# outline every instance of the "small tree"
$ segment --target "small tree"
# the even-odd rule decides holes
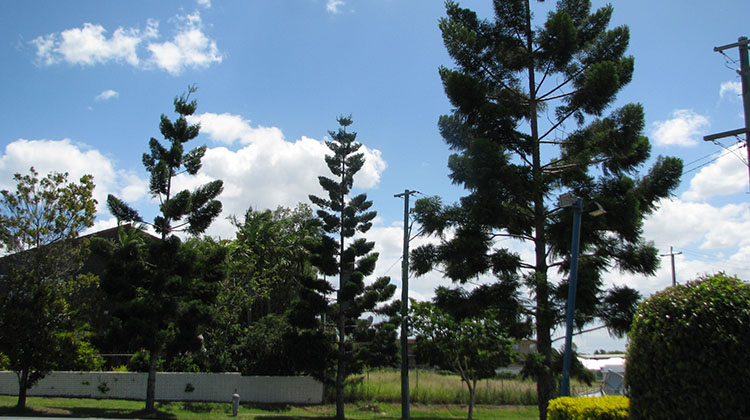
[[[336,179],[319,176],[319,183],[328,194],[328,199],[310,195],[310,199],[319,209],[317,213],[323,224],[324,231],[328,234],[323,237],[321,244],[314,249],[314,263],[324,276],[339,276],[339,284],[334,312],[337,320],[338,341],[336,385],[336,419],[344,420],[344,380],[349,372],[348,367],[353,366],[350,347],[347,343],[347,331],[351,331],[354,321],[364,313],[374,310],[379,303],[387,300],[393,296],[395,288],[387,277],[378,278],[373,284],[365,287],[364,278],[373,273],[379,254],[371,252],[375,244],[362,237],[354,239],[355,233],[365,234],[371,227],[377,212],[369,210],[372,205],[365,193],[350,197],[355,175],[364,165],[364,154],[357,153],[362,144],[355,141],[357,134],[345,131],[352,122],[351,117],[338,117],[340,127],[337,132],[330,131],[331,140],[325,143],[334,154],[324,157],[329,169]]]
[[[87,240],[75,240],[82,230],[93,225],[96,201],[91,197],[94,187],[92,175],[83,176],[78,184],[67,181],[67,173],[51,173],[41,179],[32,167],[28,175],[15,174],[16,191],[2,190],[0,200],[0,248],[9,254],[0,263],[0,352],[9,358],[10,368],[17,373],[19,381],[18,408],[25,408],[27,390],[54,368],[60,355],[61,337],[67,332],[69,313],[61,291],[63,282],[75,275],[87,253]]]
[[[720,273],[660,291],[642,302],[633,321],[626,357],[625,381],[631,398],[630,417],[634,419],[702,419],[706,418],[729,419],[746,418],[750,412],[750,402],[745,391],[750,388],[750,328],[750,285],[737,278]]]
[[[508,328],[499,322],[496,315],[487,310],[479,316],[457,318],[433,302],[412,302],[411,308],[413,330],[416,337],[416,349],[419,359],[442,368],[451,370],[461,377],[462,381],[466,383],[469,393],[468,419],[472,420],[477,382],[482,379],[495,377],[495,369],[509,365],[513,359],[513,349],[507,335]]]
[[[214,300],[224,273],[219,268],[224,257],[224,249],[219,247],[207,255],[196,252],[194,248],[185,246],[173,233],[182,231],[194,236],[203,233],[220,213],[223,205],[216,198],[222,192],[223,184],[221,180],[212,181],[197,188],[193,191],[184,190],[174,193],[174,178],[181,174],[196,175],[201,167],[201,160],[207,150],[204,145],[185,153],[184,144],[198,136],[200,126],[188,124],[186,117],[192,115],[197,107],[197,102],[188,99],[197,89],[191,86],[186,94],[174,99],[174,107],[179,117],[173,122],[162,114],[159,128],[168,145],[164,146],[156,138],[151,138],[149,144],[150,152],[143,155],[143,164],[150,173],[150,193],[160,202],[160,213],[150,224],[161,237],[158,241],[147,238],[139,232],[121,232],[119,244],[100,242],[99,250],[110,261],[101,286],[119,303],[116,313],[134,343],[138,343],[147,349],[150,357],[146,399],[146,412],[155,411],[155,387],[157,363],[163,352],[193,349],[200,345],[197,328],[208,319],[209,304]],[[138,212],[113,195],[108,195],[107,206],[119,222],[145,223]]]

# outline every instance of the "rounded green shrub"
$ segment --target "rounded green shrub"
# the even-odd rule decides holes
[[[626,358],[626,383],[629,389],[631,419],[731,419],[750,418],[750,294],[750,286],[735,278],[720,273],[659,292],[643,302],[634,317]]]

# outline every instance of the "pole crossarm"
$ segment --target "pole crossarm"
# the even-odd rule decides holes
[[[750,134],[750,128],[742,128],[723,132],[709,135],[703,137],[703,141],[712,141],[723,138],[737,136],[743,134]]]
[[[736,42],[731,44],[723,45],[725,46],[714,47],[713,51],[715,52],[719,52],[723,51],[727,49],[743,46],[746,46],[750,44],[750,39],[744,38],[746,37],[742,37]]]
[[[732,48],[738,48],[740,63],[740,70],[738,71],[741,81],[745,127],[743,128],[710,135],[704,137],[704,141],[712,141],[721,138],[741,135],[745,133],[745,139],[746,145],[750,145],[750,59],[748,58],[750,41],[747,37],[742,36],[738,38],[738,42],[718,47],[714,47],[714,51],[723,53],[724,50]],[[750,164],[750,147],[747,148],[748,160]],[[748,174],[750,177],[750,165],[748,165]]]

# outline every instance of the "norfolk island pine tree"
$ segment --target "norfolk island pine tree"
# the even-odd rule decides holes
[[[534,296],[525,312],[535,320],[535,337],[540,357],[536,373],[540,418],[545,419],[547,403],[557,390],[552,371],[552,330],[564,320],[571,235],[571,211],[555,209],[554,196],[570,191],[588,203],[599,202],[609,213],[582,223],[576,323],[579,328],[598,317],[617,335],[625,332],[638,295],[626,287],[604,290],[601,273],[612,268],[652,276],[658,265],[657,250],[642,238],[642,219],[655,210],[659,200],[669,196],[679,182],[683,164],[679,159],[658,157],[645,176],[637,175],[650,156],[649,140],[643,136],[644,112],[639,104],[628,104],[603,116],[617,94],[632,78],[634,59],[625,54],[630,36],[626,26],[607,29],[613,9],[610,5],[593,12],[588,0],[562,0],[538,27],[534,27],[531,0],[493,0],[495,12],[492,20],[479,19],[476,14],[452,1],[446,2],[447,16],[440,21],[444,42],[456,68],[440,67],[440,76],[454,110],[439,119],[440,134],[455,152],[449,159],[450,179],[465,188],[468,194],[455,205],[444,205],[437,196],[416,202],[416,217],[427,233],[441,237],[440,243],[415,249],[412,256],[418,275],[439,265],[453,281],[462,282],[492,274],[511,291],[522,287]],[[534,257],[528,261],[496,239],[509,238],[533,245]],[[556,269],[563,280],[555,280],[549,270]]]

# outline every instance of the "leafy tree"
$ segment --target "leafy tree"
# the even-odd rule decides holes
[[[644,114],[641,105],[629,104],[604,115],[617,94],[632,78],[634,59],[625,54],[630,36],[627,26],[608,29],[613,9],[610,5],[593,11],[589,0],[561,0],[536,28],[529,0],[493,0],[494,18],[487,21],[452,1],[446,2],[447,16],[439,21],[444,43],[456,66],[438,70],[454,110],[438,120],[443,139],[456,152],[449,158],[450,179],[468,191],[458,204],[445,205],[435,197],[416,202],[417,219],[428,233],[441,237],[440,243],[415,250],[414,262],[418,275],[441,265],[447,277],[461,283],[480,276],[494,275],[500,283],[527,288],[534,297],[526,312],[535,320],[535,337],[546,368],[537,374],[540,418],[546,418],[546,407],[556,388],[551,368],[552,361],[551,330],[564,319],[572,228],[572,209],[557,210],[552,196],[569,190],[587,203],[599,202],[608,212],[604,217],[584,219],[581,233],[576,322],[579,328],[596,317],[613,315],[597,307],[604,294],[601,273],[616,267],[625,272],[652,275],[658,266],[657,250],[642,239],[642,221],[678,184],[683,165],[679,159],[659,157],[645,176],[636,176],[651,154],[648,139],[643,136]],[[534,257],[526,261],[510,247],[520,242],[533,246]],[[620,293],[610,307],[634,307],[634,293]],[[612,328],[611,333],[623,333],[622,328]]]
[[[498,317],[488,311],[475,316],[459,318],[432,302],[413,302],[411,308],[413,329],[416,336],[416,352],[419,359],[442,368],[451,370],[461,377],[462,381],[466,383],[469,393],[468,419],[472,420],[477,382],[482,379],[495,377],[495,369],[506,366],[512,362],[514,354],[510,340],[507,336],[508,327],[498,322]]]
[[[82,230],[93,225],[96,201],[91,197],[94,187],[92,175],[84,175],[78,183],[68,182],[66,173],[51,173],[41,179],[32,167],[28,175],[15,174],[16,191],[2,190],[0,200],[0,249],[9,254],[0,263],[0,352],[8,357],[10,368],[17,373],[19,381],[18,408],[25,408],[27,390],[57,365],[65,341],[62,336],[69,333],[71,315],[61,292],[62,286],[80,267],[88,251],[86,239],[76,239]]]
[[[331,140],[325,143],[334,154],[325,156],[326,162],[335,179],[319,176],[319,183],[328,194],[327,199],[310,195],[310,200],[319,208],[317,212],[326,233],[319,246],[314,248],[314,263],[323,276],[338,276],[339,280],[334,315],[337,321],[338,342],[336,384],[336,415],[338,419],[344,420],[344,383],[347,373],[353,373],[354,362],[347,337],[347,332],[352,330],[353,324],[364,312],[373,311],[379,303],[385,301],[393,296],[395,288],[387,277],[378,278],[370,285],[365,285],[364,279],[374,271],[379,254],[371,252],[375,244],[363,237],[353,238],[356,233],[365,234],[371,227],[377,212],[369,210],[372,204],[364,193],[350,197],[355,175],[364,165],[364,155],[357,152],[362,145],[356,141],[357,133],[345,131],[352,122],[351,117],[338,117],[340,127],[337,132],[330,131]]]
[[[399,347],[397,343],[397,330],[401,324],[400,308],[401,304],[400,300],[396,300],[373,310],[374,314],[379,316],[380,320],[376,322],[373,316],[363,319],[356,320],[351,331],[351,338],[355,346],[353,359],[355,362],[354,371],[359,373],[363,368],[396,367],[399,363]]]
[[[298,205],[294,210],[280,207],[274,211],[248,209],[243,220],[232,219],[237,229],[236,239],[228,244],[228,275],[217,300],[218,321],[204,333],[207,351],[211,356],[210,369],[221,371],[236,370],[248,375],[285,375],[308,374],[324,380],[328,365],[332,340],[324,328],[323,319],[328,309],[325,295],[331,291],[327,282],[315,280],[316,271],[311,264],[307,247],[320,239],[323,230],[308,205]]]
[[[154,412],[156,371],[159,358],[163,353],[174,354],[182,350],[194,350],[200,346],[198,328],[209,316],[210,305],[218,292],[218,285],[224,275],[221,264],[225,256],[222,247],[206,253],[198,252],[196,247],[184,244],[174,233],[182,231],[194,236],[203,233],[221,212],[221,203],[216,198],[223,190],[223,182],[218,179],[191,190],[174,191],[175,179],[179,174],[197,175],[207,147],[201,146],[186,152],[184,144],[198,136],[200,127],[188,123],[186,117],[192,115],[197,107],[197,102],[188,99],[197,89],[190,86],[188,93],[174,99],[174,108],[179,117],[174,122],[162,114],[159,127],[167,145],[154,138],[149,139],[149,153],[143,154],[143,164],[150,173],[150,194],[160,202],[160,212],[150,224],[160,236],[159,240],[146,236],[138,229],[121,231],[118,243],[99,241],[99,251],[110,261],[102,281],[102,288],[118,302],[114,315],[122,324],[132,342],[142,346],[150,353],[146,400],[146,412]],[[113,195],[107,197],[108,208],[119,222],[145,223],[138,212]]]

